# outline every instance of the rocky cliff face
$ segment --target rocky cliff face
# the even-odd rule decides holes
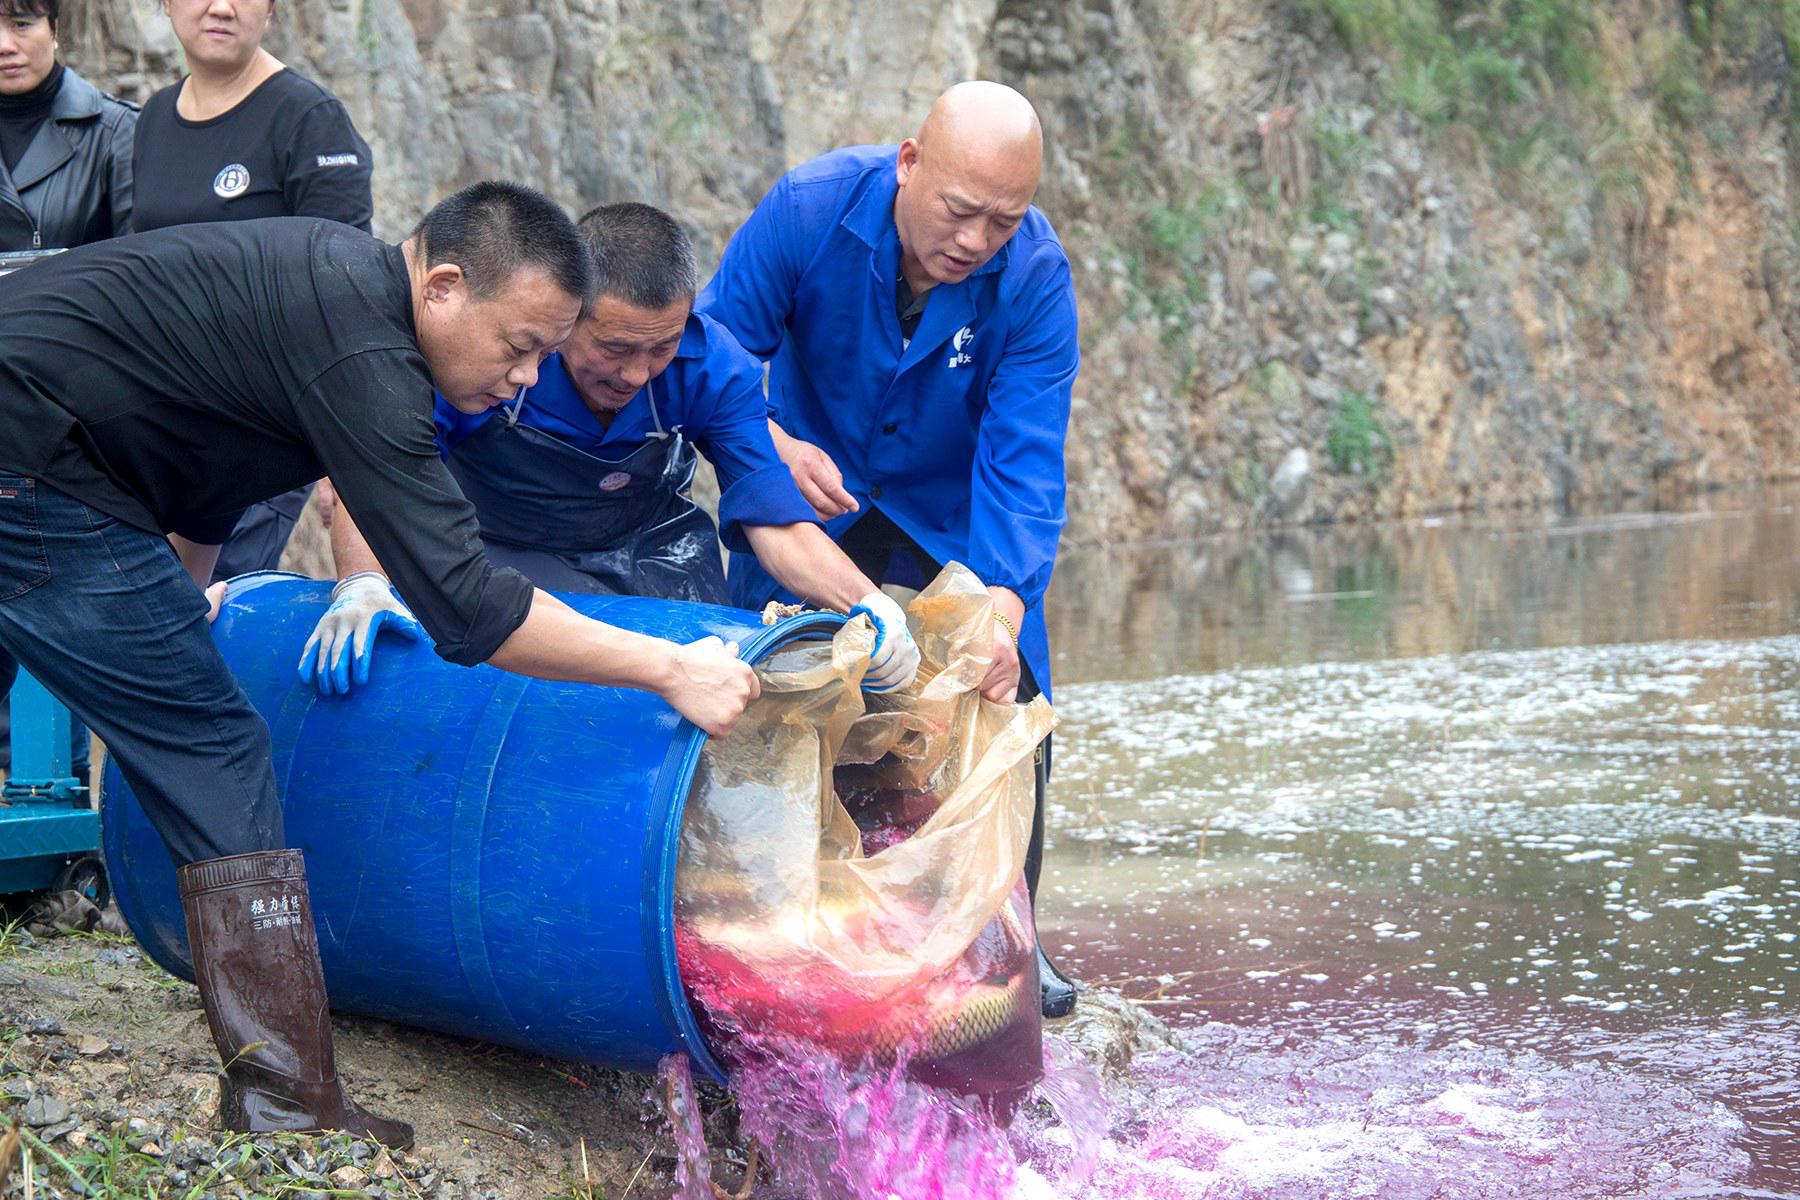
[[[1076,396],[1069,454],[1072,541],[1178,536],[1252,524],[1525,505],[1577,505],[1800,475],[1792,61],[1781,5],[1628,0],[1592,14],[1579,0],[1497,0],[1486,9],[1360,0],[944,0],[631,3],[605,0],[283,0],[272,49],[340,94],[377,153],[378,232],[396,238],[435,197],[476,178],[506,176],[540,184],[572,207],[639,197],[678,211],[713,255],[779,171],[836,144],[905,137],[944,84],[977,74],[1016,83],[1041,107],[1051,147],[1039,202],[1064,234],[1081,289],[1086,365]],[[138,99],[179,74],[180,54],[161,14],[144,0],[100,0],[69,15],[64,57],[121,94]]]

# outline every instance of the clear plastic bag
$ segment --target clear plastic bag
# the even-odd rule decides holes
[[[917,680],[905,693],[869,696],[859,690],[874,635],[868,621],[851,621],[832,640],[784,648],[760,667],[763,693],[729,737],[708,742],[687,807],[677,877],[678,947],[685,981],[711,1023],[735,1034],[796,1036],[854,1055],[933,1057],[1001,1028],[1004,1014],[1029,1012],[1036,1033],[1035,937],[1020,881],[1034,803],[1033,752],[1054,725],[1054,713],[1042,696],[1022,706],[985,701],[976,690],[991,664],[992,600],[973,574],[953,563],[906,610],[923,661]]]

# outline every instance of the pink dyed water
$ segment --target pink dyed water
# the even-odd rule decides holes
[[[1742,1125],[1716,1103],[1604,1069],[1570,1073],[1542,1060],[1475,1049],[1427,1052],[1399,1044],[1289,1043],[1277,1033],[1211,1024],[1191,1033],[1186,1051],[1157,1053],[1135,1064],[1130,1080],[1112,1092],[1112,1119],[1087,1188],[1076,1194],[1024,1174],[1017,1196],[1079,1195],[1129,1200],[1311,1200],[1554,1197],[1572,1200],[1734,1195],[1749,1158],[1732,1144]],[[1048,1121],[1021,1128],[1017,1141],[1027,1163],[1055,1169],[1072,1159],[1078,1144]]]
[[[1106,1089],[1070,1047],[1051,1038],[1044,1080],[1011,1129],[1003,1130],[982,1106],[920,1084],[903,1069],[848,1071],[834,1056],[791,1045],[744,1060],[733,1073],[742,1134],[771,1151],[776,1174],[757,1194],[783,1200],[1104,1197],[1108,1200],[1488,1200],[1524,1196],[1593,1200],[1768,1196],[1740,1189],[1750,1158],[1733,1144],[1743,1126],[1723,1105],[1604,1066],[1571,1072],[1538,1057],[1471,1048],[1428,1051],[1400,1042],[1294,1044],[1277,1032],[1213,1024],[1189,1032],[1186,1048],[1143,1056],[1127,1078]],[[685,1182],[706,1177],[697,1123],[679,1133]],[[706,1190],[677,1194],[705,1200]]]
[[[921,1083],[903,1061],[885,1066],[866,1063],[848,1066],[832,1052],[791,1041],[753,1038],[733,1046],[731,1091],[738,1107],[740,1136],[762,1148],[772,1167],[773,1181],[758,1188],[757,1195],[795,1200],[888,1200],[892,1198],[1000,1200],[1017,1195],[1022,1169],[1038,1187],[1054,1179],[1055,1194],[1070,1196],[1081,1189],[1097,1156],[1105,1122],[1105,1101],[1093,1072],[1065,1048],[1046,1058],[1046,1071],[1030,1121],[1055,1123],[1067,1145],[1052,1156],[1022,1152],[1022,1138],[1006,1129],[987,1102]],[[672,1107],[679,1156],[677,1195],[684,1200],[707,1200],[710,1170],[684,1057],[672,1056],[663,1063],[661,1078],[681,1099]],[[1054,1102],[1070,1112],[1067,1120],[1055,1117]],[[1034,1157],[1042,1160],[1037,1169],[1023,1165]]]

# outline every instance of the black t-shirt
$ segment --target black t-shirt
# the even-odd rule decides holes
[[[206,121],[188,121],[177,113],[176,100],[185,81],[155,92],[138,116],[133,155],[135,186],[134,230],[143,231],[181,224],[288,216],[318,216],[370,231],[372,219],[371,155],[341,103],[327,90],[290,70],[282,70],[261,84],[233,109]]]
[[[524,621],[532,598],[526,578],[486,562],[475,513],[438,457],[433,419],[433,384],[414,335],[410,284],[401,250],[340,224],[315,219],[282,218],[150,232],[78,248],[0,278],[0,467],[33,477],[135,527],[217,544],[247,506],[328,474],[400,592],[451,662],[482,662]]]
[[[915,295],[903,274],[896,281],[896,309],[904,346],[915,336],[934,288],[920,295]]]

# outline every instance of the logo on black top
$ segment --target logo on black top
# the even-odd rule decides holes
[[[250,185],[250,175],[247,167],[240,163],[233,163],[223,168],[215,178],[212,188],[221,199],[231,199],[244,193]]]

